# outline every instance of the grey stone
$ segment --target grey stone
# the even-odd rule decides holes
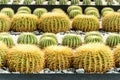
[[[79,73],[85,73],[84,69],[76,69],[76,72]]]

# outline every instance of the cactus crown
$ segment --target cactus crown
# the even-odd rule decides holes
[[[21,7],[19,7],[17,11],[17,12],[22,11],[28,11],[26,12],[31,13],[31,9],[29,7],[23,6]]]
[[[82,13],[82,8],[79,6],[71,5],[73,6],[69,6],[67,10],[68,13],[72,12],[70,11],[73,10],[80,10]]]

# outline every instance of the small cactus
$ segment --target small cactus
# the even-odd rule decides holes
[[[93,10],[99,13],[98,9],[95,7],[87,7],[84,12],[86,14],[88,11]]]
[[[102,0],[95,0],[95,5],[103,5],[103,4]]]
[[[48,5],[55,5],[56,4],[56,0],[48,0]]]
[[[86,15],[93,15],[97,17],[98,19],[100,16],[99,12],[98,12],[94,10],[90,10],[86,12]]]
[[[99,72],[100,73],[104,73],[114,67],[114,63],[113,56],[112,52],[109,47],[103,44],[99,43],[93,43],[95,44],[90,43],[88,44],[86,44],[77,48],[73,58],[73,64],[74,68],[79,69],[83,68],[84,69],[86,73],[94,72],[95,73]]]
[[[82,15],[82,12],[79,10],[73,10],[69,13],[69,17],[73,18],[78,15]]]
[[[78,30],[80,30],[86,32],[99,30],[99,21],[97,17],[90,15],[80,15],[76,16],[73,20],[72,25],[73,29]]]
[[[102,9],[101,12],[102,16],[104,13],[104,12],[109,11],[115,12],[114,11],[113,9],[109,7],[106,7]]]
[[[22,11],[28,11],[26,12],[31,13],[31,9],[30,8],[26,6],[21,6],[23,7],[19,7],[17,11],[17,12]]]
[[[73,6],[69,6],[67,9],[68,14],[69,13],[73,10],[80,10],[82,13],[82,8],[79,6],[71,5]]]
[[[62,70],[70,68],[71,66],[72,51],[71,48],[66,47],[62,46],[50,46],[44,49],[45,57],[46,67],[50,69],[51,70]]]
[[[80,37],[81,36],[79,36],[75,34],[68,34],[64,36],[62,41],[62,45],[67,46],[74,48],[78,47],[78,46],[82,45],[82,41]]]
[[[83,5],[90,5],[91,4],[91,0],[83,0]]]
[[[42,15],[45,13],[47,13],[47,10],[44,8],[36,8],[33,12],[34,15],[38,16],[39,19],[41,16]]]
[[[44,53],[39,49],[40,48],[34,45],[22,44],[18,45],[17,45],[10,49],[8,52],[5,57],[7,65],[7,68],[8,66],[10,72],[14,72],[27,73],[36,73],[41,71],[42,69],[43,71],[44,63]]]
[[[59,4],[62,5],[67,5],[68,0],[59,0]]]
[[[111,47],[113,47],[119,44],[120,44],[120,35],[118,34],[113,34],[115,33],[111,34],[107,37],[106,42],[106,44],[110,46]]]
[[[32,33],[23,33],[21,34],[20,34],[17,40],[17,43],[20,44],[37,44],[38,42],[37,37]]]
[[[28,5],[30,5],[32,1],[33,0],[24,0],[23,4]]]
[[[40,5],[44,3],[43,2],[46,0],[36,0],[35,3],[36,5]]]
[[[79,0],[71,0],[71,5],[79,5]]]
[[[13,9],[11,8],[3,8],[3,10],[2,8],[0,12],[5,14],[11,18],[13,17],[14,13]]]

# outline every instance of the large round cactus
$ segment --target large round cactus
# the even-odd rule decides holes
[[[23,44],[21,45],[17,45],[10,49],[6,55],[5,57],[6,61],[8,67],[10,72],[14,72],[27,73],[39,72],[43,69],[44,65],[44,56],[43,52],[39,49],[40,48],[34,45],[27,45]]]
[[[71,5],[73,6],[69,6],[67,9],[68,14],[69,13],[73,10],[80,10],[82,13],[82,8],[79,6]]]
[[[99,19],[98,21],[97,17],[90,15],[80,15],[76,16],[73,20],[72,25],[73,29],[78,30],[85,31],[83,32],[94,31],[99,30]]]
[[[82,15],[82,12],[79,10],[73,10],[71,11],[70,11],[69,15],[72,19],[73,18],[78,15]]]
[[[47,14],[43,14],[39,20],[38,25],[38,29],[39,29],[45,32],[49,32],[56,33],[61,32],[65,32],[69,30],[70,30],[70,21],[68,17],[64,14],[60,13],[45,13]]]
[[[113,14],[107,14],[107,15],[103,17],[102,22],[102,28],[104,31],[113,32],[119,32],[120,30],[120,25],[119,27],[120,21],[119,23],[120,18],[119,20],[120,16],[120,14],[116,12],[111,13]]]
[[[102,9],[101,12],[102,16],[104,13],[104,12],[109,11],[115,12],[113,11],[115,10],[109,7],[106,7]]]
[[[38,42],[37,37],[32,33],[23,33],[21,34],[20,34],[17,40],[17,43],[22,44],[37,44]]]
[[[14,13],[13,9],[11,8],[3,8],[3,10],[2,8],[0,12],[5,14],[11,18],[13,17]]]
[[[17,12],[22,11],[28,11],[26,12],[31,13],[31,9],[30,8],[26,6],[21,6],[23,7],[19,7],[17,11]]]
[[[72,51],[70,48],[61,46],[50,46],[44,49],[45,55],[46,67],[52,70],[62,70],[70,68],[71,66]]]
[[[87,44],[80,47],[76,49],[76,51],[73,58],[73,64],[74,68],[78,69],[81,68],[79,69],[83,68],[85,71],[86,72],[88,73],[91,72],[97,73],[98,72],[102,73],[107,71],[114,67],[114,62],[112,52],[109,47],[103,44],[93,43],[95,44]]]
[[[62,45],[67,46],[74,48],[78,47],[78,46],[82,45],[82,41],[80,37],[81,36],[79,36],[75,34],[68,34],[64,36],[62,41]]]
[[[106,40],[106,44],[112,47],[116,46],[116,45],[120,44],[120,35],[119,34],[115,34],[113,33],[109,35]]]
[[[13,31],[20,32],[31,32],[36,30],[37,28],[37,23],[38,19],[37,16],[36,16],[32,14],[17,14],[13,16],[11,28]]]
[[[6,15],[2,13],[0,13],[0,32],[8,32],[10,29],[11,23],[10,18]]]

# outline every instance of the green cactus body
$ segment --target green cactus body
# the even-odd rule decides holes
[[[95,0],[95,5],[103,5],[102,0]]]
[[[59,0],[59,4],[62,5],[67,5],[68,0]]]
[[[106,7],[101,10],[101,14],[103,15],[103,13],[107,11],[110,11],[114,12],[114,10],[113,9],[109,7]]]
[[[20,2],[20,0],[13,0],[13,3],[11,4],[19,4]]]
[[[6,15],[2,13],[0,13],[0,32],[8,32],[10,29],[11,23],[10,18]]]
[[[8,66],[10,72],[14,72],[27,73],[35,73],[39,72],[43,69],[44,65],[44,53],[39,49],[40,48],[34,45],[30,45],[20,44],[22,45],[17,45],[10,49],[6,55],[5,57],[7,65],[7,68]]]
[[[67,14],[62,10],[64,9],[58,8],[54,8],[53,10],[52,8],[52,12],[62,13]]]
[[[67,15],[60,13],[45,13],[47,14],[43,14],[39,20],[38,25],[38,29],[39,29],[45,32],[49,32],[56,33],[61,32],[65,32],[69,30],[70,30],[70,21]]]
[[[46,0],[36,0],[35,4],[38,5],[44,4],[42,3]]]
[[[13,16],[11,28],[13,31],[20,32],[31,32],[36,30],[37,28],[37,23],[38,19],[37,16],[36,16],[32,14],[17,14]]]
[[[79,0],[71,0],[71,5],[79,5]]]
[[[57,36],[53,33],[45,33],[39,38],[41,39],[45,37],[50,37],[54,39],[55,39],[56,42],[58,42]]]
[[[23,4],[28,5],[30,5],[32,1],[33,0],[24,0]]]
[[[98,19],[100,17],[99,12],[98,12],[94,10],[90,10],[86,12],[86,15],[93,15],[97,17]]]
[[[113,47],[119,44],[120,44],[120,35],[118,34],[110,34],[107,38],[106,40],[106,44],[110,46],[111,47]]]
[[[1,0],[0,3],[1,4],[6,4],[10,1],[8,0]]]
[[[47,10],[44,8],[36,8],[33,12],[34,15],[38,16],[39,19],[41,16],[42,15],[45,13],[47,13]]]
[[[71,48],[66,47],[62,46],[50,46],[44,49],[45,57],[46,67],[50,69],[51,70],[62,70],[67,69],[71,67],[71,62],[72,52]]]
[[[21,6],[23,7],[19,7],[17,11],[17,12],[22,11],[28,11],[26,12],[31,13],[31,9],[30,8],[26,6]]]
[[[104,17],[108,14],[111,14],[115,12],[111,11],[105,11],[102,15],[102,17]]]
[[[84,12],[86,14],[88,11],[93,10],[94,10],[99,13],[98,9],[94,7],[87,7]]]
[[[97,17],[90,15],[80,15],[76,16],[73,20],[72,25],[73,29],[78,30],[80,30],[84,32],[94,31],[99,30],[99,21]]]
[[[103,16],[102,23],[102,28],[104,31],[111,32],[119,32],[120,30],[120,25],[119,27],[120,21],[120,14],[116,12],[111,13],[113,14],[107,14],[104,18]]]
[[[19,11],[15,14],[31,14],[27,11],[23,11],[25,10],[21,11]]]
[[[82,8],[79,6],[71,5],[73,6],[69,6],[67,10],[68,14],[69,13],[73,10],[80,10],[82,13]]]
[[[72,10],[69,14],[70,17],[73,18],[78,15],[82,15],[82,12],[79,10]]]
[[[104,73],[114,67],[114,63],[113,56],[112,52],[109,47],[103,44],[99,43],[93,43],[95,44],[90,43],[92,44],[86,44],[77,48],[73,58],[73,64],[74,68],[79,69],[83,68],[84,69],[86,73],[95,72],[93,73],[101,72],[99,73]]]
[[[83,5],[90,5],[91,4],[91,0],[83,0]]]
[[[43,48],[54,45],[58,45],[57,44],[56,40],[50,37],[45,37],[41,39],[40,39],[38,44],[40,48]]]
[[[32,33],[23,33],[20,35],[19,36],[17,40],[17,43],[20,44],[37,44],[38,42],[37,37]]]
[[[64,36],[62,41],[62,45],[67,46],[74,48],[78,47],[78,46],[82,45],[82,41],[80,37],[81,36],[79,36],[75,34],[68,34]]]
[[[56,0],[48,0],[48,5],[55,5],[56,4]]]
[[[11,18],[13,17],[14,13],[13,9],[11,8],[3,8],[0,12],[5,14]]]
[[[12,47],[14,44],[14,42],[11,36],[7,35],[2,35],[1,33],[0,37],[0,41],[1,41],[7,45],[8,47]]]

